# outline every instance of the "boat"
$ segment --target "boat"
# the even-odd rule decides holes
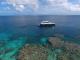
[[[40,27],[50,27],[55,26],[55,23],[47,21],[43,21],[40,23]]]

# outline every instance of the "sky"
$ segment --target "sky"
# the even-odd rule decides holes
[[[0,0],[0,15],[80,15],[80,0]]]

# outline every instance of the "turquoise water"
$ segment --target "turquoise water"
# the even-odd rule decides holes
[[[16,60],[16,57],[15,57],[19,51],[21,47],[22,48],[25,44],[33,43],[36,44],[40,44],[44,45],[48,44],[48,37],[52,36],[56,36],[55,35],[59,37],[63,38],[63,40],[74,42],[80,44],[80,26],[79,28],[80,24],[80,16],[1,16],[0,19],[0,60]],[[42,28],[38,27],[40,23],[42,20],[49,20],[56,23],[56,26],[51,28]],[[51,57],[50,55],[49,60]],[[56,55],[53,56],[56,57]],[[56,60],[56,58],[53,59]]]
[[[26,44],[30,44],[28,43],[33,44],[37,44],[46,45],[47,43],[47,37],[41,37],[43,38],[39,37],[41,38],[32,37],[22,36],[15,38],[13,39],[15,40],[11,40],[10,37],[10,35],[3,33],[2,33],[0,37],[0,41],[1,39],[0,44],[0,59],[5,60],[16,60],[16,57],[15,57],[18,53],[20,49],[21,48]]]

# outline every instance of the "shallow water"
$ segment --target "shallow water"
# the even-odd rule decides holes
[[[32,43],[37,44],[42,44],[44,45],[48,44],[48,40],[47,42],[48,37],[53,36],[61,37],[63,40],[68,41],[74,42],[80,44],[80,26],[79,28],[80,24],[80,16],[0,16],[0,59],[5,60],[16,60],[16,57],[13,55],[17,55],[18,51],[19,53],[20,48],[24,46],[26,44]],[[40,22],[44,20],[48,20],[56,23],[56,26],[55,27],[41,28],[39,26]],[[56,60],[55,57],[54,60]]]

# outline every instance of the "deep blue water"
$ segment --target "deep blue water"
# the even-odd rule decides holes
[[[23,46],[24,44],[29,43],[42,43],[46,42],[47,38],[47,37],[56,35],[62,37],[63,37],[64,40],[78,43],[80,44],[80,16],[78,15],[71,16],[73,15],[69,16],[0,16],[0,51],[2,51],[6,49],[12,49],[12,51],[8,53],[4,54],[1,54],[0,57],[1,59],[6,60],[4,59],[9,60],[15,60],[15,58],[11,58],[10,56],[11,56],[18,52],[19,48]],[[52,22],[55,22],[56,24],[56,26],[55,27],[41,28],[39,26],[40,22],[44,20],[48,20]],[[3,58],[4,57],[6,58]]]
[[[32,36],[53,36],[55,34],[61,34],[72,37],[76,36],[80,34],[80,26],[79,28],[80,24],[80,16],[74,16],[76,15],[72,16],[1,16],[0,19],[0,33],[6,33],[10,34],[8,33],[12,34],[10,33],[15,34],[21,35]],[[44,20],[48,20],[56,23],[56,26],[51,28],[42,28],[38,27],[41,21],[43,21]]]

